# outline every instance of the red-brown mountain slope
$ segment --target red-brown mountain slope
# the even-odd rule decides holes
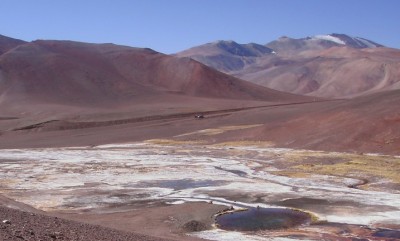
[[[107,44],[92,44],[67,41],[33,41],[19,46],[0,56],[0,103],[12,105],[19,104],[48,103],[65,105],[92,106],[100,106],[112,104],[131,103],[143,97],[166,95],[183,95],[200,97],[251,100],[284,101],[303,101],[307,98],[275,91],[249,83],[214,70],[200,63],[187,58],[179,58],[161,54],[149,49],[143,49]]]
[[[219,119],[220,126],[224,125],[253,124],[260,124],[253,128],[224,132],[220,134],[209,136],[199,134],[195,135],[181,136],[182,140],[192,140],[205,139],[214,142],[239,141],[265,141],[273,143],[276,147],[285,147],[318,150],[383,153],[400,155],[400,108],[400,90],[391,90],[347,100],[339,100],[275,107],[250,109]]]

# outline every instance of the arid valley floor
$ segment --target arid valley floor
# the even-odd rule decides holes
[[[81,147],[20,149],[5,149],[0,152],[1,190],[3,196],[59,217],[100,225],[120,230],[173,239],[195,240],[202,238],[214,240],[355,240],[362,238],[372,240],[388,240],[398,238],[399,232],[387,231],[400,228],[400,197],[399,186],[400,156],[300,150],[272,147],[270,142],[224,142],[215,144],[167,139],[153,139],[140,142]],[[309,213],[312,218],[309,223],[286,229],[241,232],[220,230],[214,223],[216,213],[231,206],[235,208],[291,208]],[[219,130],[202,130],[203,134],[212,136],[216,133],[254,127],[254,126],[225,126]],[[195,221],[195,225],[188,225]]]
[[[148,113],[130,111],[64,116],[49,121],[47,112],[16,118],[3,118],[2,123],[5,130],[0,137],[0,181],[1,202],[6,207],[16,208],[37,215],[44,215],[70,221],[56,228],[43,229],[25,224],[19,232],[23,233],[32,228],[38,236],[19,236],[29,240],[53,240],[50,236],[66,240],[84,235],[66,233],[75,226],[71,221],[99,226],[75,229],[85,233],[112,233],[102,228],[109,228],[118,233],[111,237],[103,235],[92,240],[201,240],[391,240],[399,238],[400,220],[400,157],[397,153],[398,140],[397,113],[381,107],[378,101],[370,105],[371,100],[379,100],[382,96],[378,95],[365,99],[295,103],[241,102],[242,108],[232,108],[236,103],[209,105],[209,100],[205,102],[208,107],[183,102],[175,106],[180,112],[174,114],[175,108],[156,116],[139,117]],[[256,212],[270,209],[300,212],[310,217],[299,225],[289,225],[278,228],[250,231],[237,231],[222,227],[215,221],[220,217],[246,209]],[[313,129],[317,119],[330,121],[326,128],[321,122],[317,131]],[[362,114],[370,121],[361,124],[353,119]],[[21,223],[36,223],[37,216],[28,216]],[[376,134],[373,141],[362,137],[368,131]],[[194,118],[195,113],[204,113],[204,119]],[[17,237],[15,230],[2,237]],[[151,105],[155,114],[163,106]],[[9,126],[19,126],[13,130],[6,130]],[[4,221],[14,217],[2,216]],[[396,95],[391,101],[397,103]],[[5,230],[11,226],[3,224]]]

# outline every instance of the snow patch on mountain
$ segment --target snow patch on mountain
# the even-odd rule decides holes
[[[360,42],[370,48],[372,48],[379,47],[375,44],[374,44],[367,40],[362,38],[356,37],[354,38],[352,38]]]
[[[329,35],[317,35],[313,37],[312,38],[312,39],[325,40],[334,42],[338,44],[345,45],[346,43],[340,39],[340,38]]]

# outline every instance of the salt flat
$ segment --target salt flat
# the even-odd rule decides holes
[[[396,180],[391,179],[391,175],[382,172],[375,175],[361,168],[357,170],[351,165],[363,166],[359,159],[369,159],[383,160],[397,167],[400,163],[400,157],[392,156],[322,152],[266,147],[255,145],[205,145],[198,143],[167,143],[160,144],[150,141],[138,143],[105,145],[92,147],[28,149],[6,149],[0,151],[0,190],[2,195],[45,211],[79,213],[83,212],[106,213],[128,211],[135,208],[135,203],[160,203],[180,205],[185,202],[202,201],[236,207],[293,207],[284,203],[298,200],[298,208],[311,213],[321,221],[334,222],[379,227],[387,225],[400,225],[400,191],[395,188]],[[221,240],[243,234],[215,229],[191,234],[200,237]],[[342,174],[342,169],[328,173],[327,168],[346,164],[350,167],[346,175]],[[321,200],[316,206],[304,202],[299,204],[301,200]],[[245,234],[255,240],[261,236]],[[365,178],[369,181],[361,183]],[[281,240],[282,236],[275,239]],[[304,168],[310,166],[309,170]]]

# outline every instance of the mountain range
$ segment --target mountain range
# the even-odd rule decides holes
[[[67,41],[37,40],[29,43],[1,36],[2,52],[0,56],[0,105],[5,106],[15,105],[48,104],[87,106],[97,107],[113,105],[129,105],[149,96],[185,96],[209,98],[274,101],[290,101],[306,99],[303,97],[264,88],[217,71],[189,58],[180,58],[159,53],[149,49],[136,48],[111,44],[95,44]]]
[[[280,147],[343,151],[398,153],[400,145],[399,78],[399,50],[387,48],[368,40],[340,35],[330,35],[299,39],[281,38],[266,45],[252,44],[239,44],[232,41],[220,41],[200,46],[176,55],[166,55],[147,48],[137,48],[112,44],[96,44],[71,41],[37,40],[30,43],[0,35],[0,148],[98,145],[109,143],[138,141],[159,138],[216,143],[227,141],[266,141]],[[204,135],[202,130],[221,130],[211,135]],[[189,58],[190,53],[197,53],[196,57]],[[201,114],[205,119],[193,118]],[[256,84],[267,84],[270,88]]]
[[[227,74],[270,88],[291,93],[329,98],[348,98],[400,88],[400,50],[385,47],[367,39],[340,34],[329,34],[297,39],[286,37],[282,37],[264,45],[252,43],[248,44],[239,44],[233,41],[218,41],[191,48],[175,54],[180,57],[189,57]]]

